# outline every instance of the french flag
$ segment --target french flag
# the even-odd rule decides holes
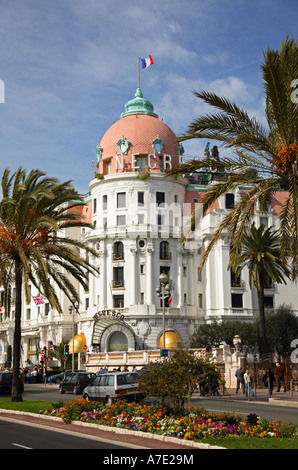
[[[152,58],[150,54],[148,58],[141,59],[142,69],[146,68],[153,64],[154,63]]]

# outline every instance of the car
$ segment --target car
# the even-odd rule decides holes
[[[12,382],[13,376],[12,372],[6,371],[1,371],[0,374],[0,394],[11,394],[12,386]],[[21,393],[23,393],[24,389],[24,385],[23,380],[20,376],[21,386]]]
[[[146,394],[139,389],[138,381],[139,377],[138,373],[134,372],[119,372],[113,371],[98,375],[94,378],[93,382],[86,387],[83,391],[83,397],[88,401],[104,401],[105,403],[112,404],[115,399],[125,399],[129,401],[140,401],[145,398]]]
[[[81,394],[86,386],[90,383],[91,383],[95,375],[94,373],[86,372],[73,372],[75,373],[68,374],[66,378],[62,380],[59,386],[59,392],[62,394],[66,392],[77,394]]]
[[[60,384],[63,379],[69,375],[73,373],[72,370],[66,370],[65,372],[61,372],[61,373],[49,376],[48,379],[51,383],[56,383]],[[76,372],[86,372],[84,371],[73,371]]]

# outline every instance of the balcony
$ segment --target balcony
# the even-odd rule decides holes
[[[172,253],[160,253],[159,259],[162,260],[172,260]]]
[[[119,280],[113,280],[112,283],[112,288],[115,289],[123,289],[124,287],[124,281],[122,280],[123,281]]]

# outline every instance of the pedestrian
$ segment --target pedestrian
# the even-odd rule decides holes
[[[37,368],[34,368],[32,374],[32,382],[36,384],[37,382],[37,377],[38,373]]]
[[[237,379],[236,389],[236,393],[237,395],[240,388],[240,386],[241,386],[243,394],[245,393],[244,373],[244,371],[242,367],[241,367],[236,370],[235,375]]]
[[[277,379],[277,392],[280,392],[280,388],[283,383],[284,391],[285,393],[286,391],[285,381],[284,378],[284,366],[283,366],[278,363],[276,364],[275,375]]]
[[[271,368],[268,368],[266,371],[266,372],[262,379],[263,382],[266,387],[270,387],[269,393],[272,394],[273,390],[273,382],[276,382],[276,380],[273,372],[272,372]]]
[[[244,374],[245,392],[245,393],[247,397],[251,395],[253,398],[254,394],[252,388],[252,379],[249,373],[249,371],[247,368]]]

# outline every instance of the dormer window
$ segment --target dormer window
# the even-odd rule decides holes
[[[163,150],[164,144],[164,143],[159,137],[159,135],[157,135],[157,138],[153,141],[152,142],[152,147],[156,155],[157,154],[161,154]]]
[[[119,152],[122,155],[127,154],[129,147],[130,143],[122,135],[122,138],[118,141],[116,145],[117,145]]]

